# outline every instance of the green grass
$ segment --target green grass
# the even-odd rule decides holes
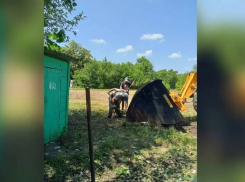
[[[158,126],[151,125],[143,126],[133,123],[126,122],[124,119],[118,119],[114,118],[111,122],[107,122],[107,107],[98,108],[98,105],[103,104],[99,102],[92,106],[93,141],[94,145],[94,156],[96,179],[97,182],[108,181],[112,182],[139,181],[145,182],[152,181],[189,181],[197,175],[190,172],[194,169],[196,170],[197,146],[196,138],[189,133],[183,133],[172,128],[165,128]],[[45,165],[45,179],[48,181],[90,181],[89,154],[88,135],[87,131],[86,110],[86,104],[77,102],[71,102],[69,112],[69,128],[68,132],[57,140],[61,148],[62,154],[58,153],[53,157],[45,157],[44,163]]]

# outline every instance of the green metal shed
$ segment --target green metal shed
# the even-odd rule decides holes
[[[70,60],[74,58],[54,51],[44,51],[44,142],[45,144],[56,139],[63,133],[67,132],[68,120],[69,94],[70,74]]]

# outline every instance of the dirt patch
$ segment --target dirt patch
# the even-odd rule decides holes
[[[90,90],[91,102],[91,103],[98,104],[98,103],[101,104],[106,103],[107,107],[108,105],[108,95],[107,91],[109,91],[109,89],[107,90]],[[85,90],[70,90],[70,97],[69,95],[70,102],[75,102],[84,103],[82,102],[86,103],[86,95]],[[131,91],[129,97],[129,104],[133,96],[136,91]]]
[[[197,122],[192,122],[191,121],[190,126],[184,126],[183,128],[188,131],[195,137],[197,137]]]
[[[85,101],[86,101],[86,95],[85,90],[70,90],[70,100]],[[107,92],[106,91],[102,91],[92,90],[90,92],[91,100],[94,101],[103,100],[107,100],[108,96]]]
[[[45,157],[50,158],[60,155],[64,155],[64,151],[61,150],[60,144],[61,143],[57,140],[54,141],[49,143],[45,145]]]

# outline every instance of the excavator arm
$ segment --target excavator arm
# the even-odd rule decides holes
[[[173,92],[170,93],[170,95],[172,99],[179,109],[179,110],[183,111],[187,108],[186,107],[184,104],[190,96],[194,94],[194,93],[197,89],[197,72],[191,72],[189,73],[188,74],[185,83],[183,86],[183,87],[179,93]]]

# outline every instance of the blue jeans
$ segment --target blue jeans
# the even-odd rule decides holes
[[[128,102],[128,94],[127,93],[123,93],[124,99],[124,101]]]

